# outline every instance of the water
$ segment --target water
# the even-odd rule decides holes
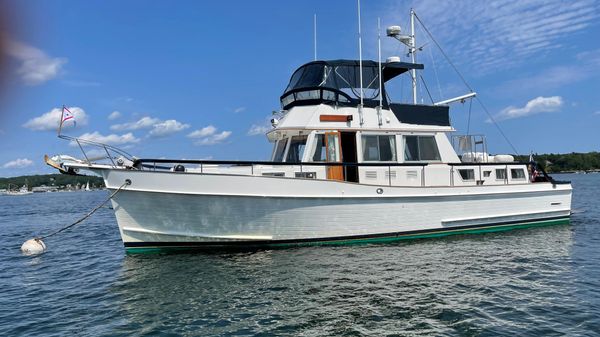
[[[197,253],[146,255],[125,255],[112,211],[104,208],[78,227],[46,240],[49,251],[35,258],[22,256],[18,250],[22,242],[36,234],[49,232],[72,221],[102,201],[107,192],[48,193],[16,197],[0,196],[0,336],[70,336],[198,336],[223,335],[364,336],[428,336],[437,335],[460,336],[598,336],[600,332],[600,203],[597,192],[600,187],[600,174],[559,176],[573,181],[575,187],[572,224],[491,234],[458,236],[393,244],[301,248],[240,253]]]

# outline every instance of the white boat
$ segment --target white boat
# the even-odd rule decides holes
[[[401,62],[395,57],[386,61],[338,60],[308,62],[295,71],[281,98],[281,109],[272,120],[273,128],[265,135],[273,145],[271,160],[266,162],[158,159],[138,159],[114,147],[85,140],[62,136],[82,146],[95,145],[112,154],[104,162],[63,156],[54,157],[46,161],[66,174],[87,170],[102,176],[108,189],[115,191],[128,182],[112,201],[122,240],[128,251],[168,248],[268,247],[359,242],[381,242],[412,238],[434,237],[460,233],[496,231],[535,226],[568,223],[571,212],[571,187],[569,183],[555,181],[532,163],[515,162],[513,155],[488,155],[485,137],[473,135],[455,136],[449,117],[449,103],[472,98],[475,93],[429,105],[417,104],[416,71],[424,66],[414,62],[416,47],[414,35],[402,36],[398,27],[391,27],[387,32],[409,46],[413,62]],[[392,103],[384,86],[396,77],[408,75],[412,81],[413,104]]]
[[[7,195],[14,195],[12,196],[21,195],[26,195],[34,193],[31,191],[29,191],[27,184],[26,184],[22,186],[18,189],[11,189],[11,185],[10,183],[5,193]]]

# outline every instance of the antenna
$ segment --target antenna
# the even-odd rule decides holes
[[[362,60],[362,50],[361,27],[361,14],[360,10],[361,8],[360,4],[360,0],[357,0],[358,12],[358,31],[359,53],[359,68],[360,90],[360,103],[359,107],[360,125],[362,126],[364,122],[363,117],[363,95],[364,97],[363,88],[363,83]]]
[[[316,62],[317,58],[317,16],[315,13],[313,19],[314,37],[314,59]]]
[[[411,55],[412,63],[416,63],[416,55],[417,47],[416,49],[415,26],[415,19],[416,15],[414,9],[411,8],[410,15],[411,32],[410,35],[401,35],[401,26],[391,26],[386,29],[387,36],[392,37],[404,44],[409,48],[409,54]],[[416,69],[411,69],[412,84],[413,104],[417,104],[417,82]]]
[[[377,110],[378,114],[378,123],[381,127],[382,123],[382,118],[381,113],[383,96],[382,79],[382,75],[381,52],[381,30],[380,19],[379,16],[377,21],[378,37],[378,67],[379,75],[378,73],[379,81],[379,105]]]

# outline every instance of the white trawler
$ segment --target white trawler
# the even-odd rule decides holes
[[[448,103],[473,98],[474,93],[431,105],[417,104],[416,71],[424,66],[415,62],[414,13],[411,12],[411,35],[400,35],[399,26],[389,27],[387,33],[409,46],[413,63],[406,63],[392,57],[386,62],[346,60],[314,61],[301,66],[294,73],[281,98],[281,110],[272,121],[273,127],[266,135],[274,147],[270,162],[156,159],[138,159],[117,148],[80,139],[65,137],[81,146],[94,145],[103,148],[108,155],[104,160],[80,159],[59,155],[46,161],[66,174],[86,170],[102,175],[108,189],[114,191],[124,186],[113,198],[112,202],[123,242],[128,251],[161,248],[189,248],[250,247],[377,242],[472,232],[482,232],[569,222],[571,210],[571,187],[569,183],[558,182],[536,168],[535,163],[518,163],[509,155],[488,155],[484,136],[450,134],[456,131],[450,124]],[[393,104],[385,87],[386,83],[403,74],[410,76],[413,89],[413,104]]]

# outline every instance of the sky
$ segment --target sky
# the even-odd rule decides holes
[[[138,157],[241,160],[268,160],[272,146],[263,134],[268,130],[272,111],[280,109],[279,98],[295,68],[314,59],[313,14],[317,16],[317,55],[319,59],[358,59],[357,1],[42,1],[0,0],[0,177],[54,172],[42,162],[44,154],[68,154],[80,156],[78,149],[55,135],[61,108],[65,104],[75,115],[76,125],[67,124],[63,133],[116,145]],[[363,58],[377,60],[377,18],[383,27],[398,25],[408,32],[409,13],[411,6],[435,40],[417,23],[418,62],[426,65],[419,86],[420,102],[427,104],[468,93],[471,87],[481,101],[451,104],[451,119],[458,133],[486,134],[490,153],[514,153],[510,143],[520,154],[600,151],[600,38],[600,3],[591,0],[503,1],[389,1],[361,0]],[[409,79],[404,75],[389,84],[388,93],[395,103],[410,99]],[[397,41],[386,37],[382,32],[382,57],[399,56],[407,62],[406,48]],[[466,81],[467,87],[435,44],[439,44]]]

